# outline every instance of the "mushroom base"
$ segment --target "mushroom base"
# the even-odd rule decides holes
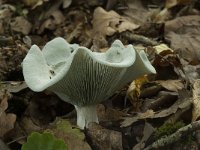
[[[89,123],[91,122],[95,122],[98,123],[98,118],[96,110],[96,105],[86,106],[79,106],[75,105],[75,108],[77,112],[77,125],[82,129],[84,129],[85,126],[87,128]]]

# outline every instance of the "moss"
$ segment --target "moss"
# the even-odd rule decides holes
[[[158,139],[164,136],[166,136],[170,135],[175,132],[180,128],[186,125],[185,124],[185,123],[181,121],[174,123],[165,123],[156,130],[155,134],[155,138]]]

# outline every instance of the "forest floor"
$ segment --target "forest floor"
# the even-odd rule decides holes
[[[200,1],[196,0],[98,0],[21,0],[17,1],[7,0],[0,0],[0,119],[0,150],[20,150],[22,146],[33,132],[37,132],[41,133],[49,131],[57,138],[63,140],[67,146],[69,150],[147,150],[153,149],[190,150],[196,150],[200,149],[200,37]],[[119,39],[125,45],[132,44],[137,51],[144,50],[158,73],[143,76],[133,81],[120,90],[107,100],[98,105],[97,109],[97,113],[99,117],[99,124],[91,123],[87,129],[79,130],[76,126],[76,113],[72,105],[63,101],[54,94],[47,91],[37,93],[30,90],[25,84],[22,72],[22,67],[21,63],[32,45],[35,44],[42,48],[46,43],[56,37],[63,37],[68,43],[76,43],[97,52],[104,52],[110,47],[114,40]],[[59,123],[66,127],[63,131],[56,126],[54,126]]]

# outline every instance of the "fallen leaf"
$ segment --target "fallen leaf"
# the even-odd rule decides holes
[[[198,80],[200,77],[200,66],[199,64],[195,65],[196,64],[191,64],[185,60],[181,58],[180,59],[180,63],[181,61],[183,72],[185,73],[181,74],[181,77],[187,81],[187,82],[192,84],[193,85],[197,78]]]
[[[142,85],[148,82],[147,76],[143,76],[133,81],[130,85],[127,91],[127,95],[135,110],[138,110],[140,106],[141,101],[139,99],[141,93],[141,89]]]
[[[71,5],[72,1],[73,0],[63,0],[63,8],[67,8]]]
[[[143,131],[143,136],[139,143],[134,146],[132,150],[140,150],[144,149],[145,145],[145,143],[149,138],[155,130],[152,125],[147,122],[145,122],[145,125]]]
[[[153,13],[151,17],[153,22],[159,23],[163,23],[170,18],[171,15],[169,10],[166,8],[165,8],[161,10],[159,9],[155,10]]]
[[[15,8],[14,6],[7,4],[2,4],[4,5],[0,5],[0,19],[5,21],[6,19],[7,21],[10,20],[9,17],[10,19],[16,9]]]
[[[146,112],[142,113],[138,113],[136,116],[132,117],[125,117],[122,123],[121,122],[121,127],[125,127],[129,126],[135,122],[138,122],[136,121],[148,118],[153,118],[155,114],[156,113],[152,110],[147,110]]]
[[[150,99],[148,98],[143,101],[142,110],[145,111],[149,109],[151,109],[155,111],[159,111],[169,107],[176,102],[178,98],[178,94],[177,92],[165,91],[160,91],[156,97],[157,98]]]
[[[7,109],[8,105],[8,96],[6,95],[4,95],[4,97],[0,102],[0,137],[3,137],[5,133],[6,134],[9,131],[14,128],[14,125],[16,121],[16,115],[11,113],[6,113],[5,110]]]
[[[117,121],[121,119],[121,118],[126,114],[121,111],[116,109],[109,108],[106,108],[103,104],[98,104],[97,107],[97,112],[99,120],[100,121]]]
[[[200,47],[199,42],[200,44],[200,27],[199,29],[200,23],[200,16],[196,15],[190,15],[192,16],[187,16],[177,17],[177,18],[166,22],[165,25],[165,38],[171,42],[171,45],[172,49],[173,49],[179,53],[180,57],[191,62],[191,61],[198,62],[200,61],[200,50],[199,52]]]
[[[28,134],[32,133],[34,131],[40,131],[44,128],[41,126],[39,126],[34,123],[30,117],[27,117],[25,116],[20,120],[19,125],[17,128],[18,128],[18,131],[16,132],[19,132],[19,130],[23,130],[23,134],[24,132],[24,131]],[[22,133],[16,133],[20,135]]]
[[[165,3],[165,7],[167,8],[171,8],[178,5],[187,5],[192,3],[192,0],[166,0]]]
[[[45,20],[40,27],[38,31],[38,33],[42,33],[45,29],[53,30],[56,29],[57,26],[63,22],[64,22],[65,18],[61,11],[60,10],[56,10],[52,12],[51,13],[51,14],[48,19]]]
[[[166,89],[172,91],[177,92],[185,87],[184,86],[184,85],[181,80],[157,80],[156,83],[160,84],[162,86]]]
[[[168,51],[172,52],[174,51],[165,44],[161,44],[153,47],[154,48],[156,53],[159,54],[161,54],[163,52],[167,53],[165,52]]]
[[[91,142],[92,146],[99,150],[121,150],[123,149],[122,144],[122,135],[121,133],[117,131],[111,130],[106,129],[95,123],[90,123],[87,130],[87,135]]]
[[[45,2],[50,1],[48,0],[23,0],[24,4],[27,6],[33,7],[31,8],[33,9],[41,5]]]
[[[4,141],[0,139],[0,149],[3,150],[10,150],[10,149],[6,143],[4,143]]]
[[[121,127],[125,127],[129,126],[135,122],[139,121],[137,120],[146,119],[152,119],[166,117],[173,114],[177,112],[177,110],[186,108],[187,107],[191,105],[193,103],[190,100],[186,99],[182,100],[180,100],[176,101],[173,105],[168,108],[162,110],[157,112],[155,112],[152,110],[147,110],[147,111],[143,113],[139,113],[135,116],[131,117],[124,117],[124,119],[121,123]]]
[[[192,103],[190,100],[186,99],[182,100],[184,101],[180,100],[179,100],[172,105],[172,106],[161,111],[155,114],[153,118],[159,118],[166,117],[177,112],[178,109],[183,109],[191,105]]]
[[[193,87],[193,104],[192,117],[192,121],[197,121],[195,120],[199,119],[200,115],[200,79],[197,79],[194,84]]]
[[[26,83],[24,82],[26,81],[1,81],[0,84],[0,89],[5,89],[9,92],[12,93],[16,93],[21,91],[22,90],[26,89],[27,87]]]
[[[85,140],[85,136],[83,132],[82,133],[80,129],[74,127],[71,123],[66,120],[59,119],[57,118],[56,122],[55,120],[55,125],[50,129],[46,130],[46,131],[51,133],[55,135],[54,136],[60,139],[63,139],[67,145],[68,146],[68,150],[80,150],[80,148],[84,150],[91,150],[91,148],[87,142]]]
[[[32,25],[28,20],[21,16],[14,18],[13,22],[12,20],[10,24],[12,30],[15,31],[22,33],[25,35],[29,34],[31,30],[32,26]]]
[[[108,12],[103,9],[104,8],[98,7],[97,7],[94,12],[93,17],[93,31],[94,35],[97,34],[103,35],[104,37],[106,36],[110,36],[117,32],[120,33],[124,31],[131,31],[138,28],[140,26],[130,21],[126,18],[121,16],[114,11],[110,11]]]
[[[126,3],[128,7],[128,9],[124,11],[124,14],[129,17],[135,22],[137,22],[137,24],[141,25],[146,22],[147,22],[148,18],[149,20],[150,13],[143,5],[141,0],[127,0]]]

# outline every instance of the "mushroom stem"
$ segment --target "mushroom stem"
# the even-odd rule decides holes
[[[75,105],[75,108],[77,112],[77,125],[82,129],[84,129],[85,126],[87,128],[89,123],[92,122],[94,122],[98,123],[98,118],[96,110],[96,105],[84,106],[79,106]]]

